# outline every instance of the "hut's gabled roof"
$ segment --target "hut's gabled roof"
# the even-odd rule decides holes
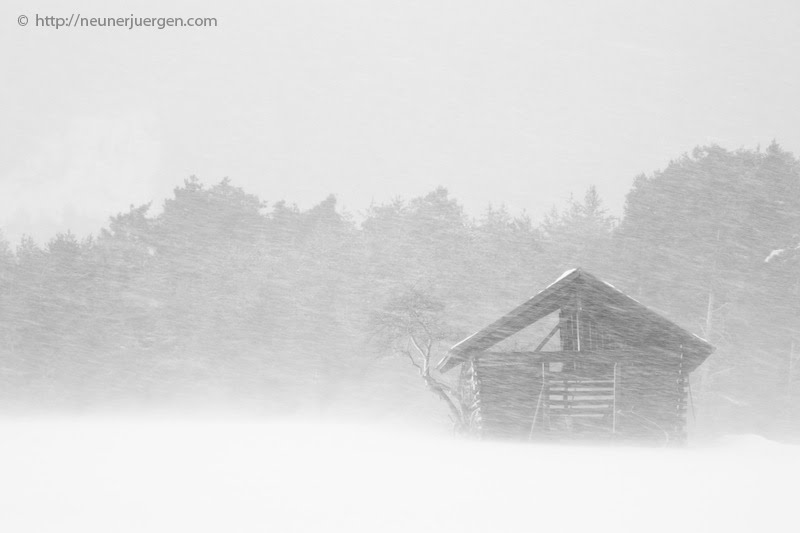
[[[549,286],[501,318],[453,346],[438,366],[444,373],[457,365],[470,355],[482,352],[546,316],[564,307],[573,306],[580,300],[582,309],[590,313],[598,324],[625,341],[626,345],[636,348],[655,348],[684,354],[688,372],[697,367],[714,351],[714,347],[703,339],[689,332],[628,296],[609,284],[578,268],[566,272]]]

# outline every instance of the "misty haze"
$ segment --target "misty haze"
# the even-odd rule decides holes
[[[121,12],[95,1],[80,5],[2,6],[0,161],[0,467],[0,529],[10,531],[532,531],[542,528],[612,531],[795,531],[791,482],[800,472],[800,150],[798,7],[789,2],[650,5],[622,1],[556,6],[466,3],[249,2],[247,6],[147,2]],[[71,18],[90,17],[177,17],[204,25],[58,27],[37,23],[44,16]]]

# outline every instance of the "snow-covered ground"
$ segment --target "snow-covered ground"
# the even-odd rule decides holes
[[[383,428],[321,422],[128,417],[124,418],[30,418],[0,421],[0,532],[157,532],[313,531],[390,532],[625,531],[647,532],[708,531],[800,531],[796,486],[800,477],[800,447],[774,443],[757,437],[735,437],[713,446],[663,449],[528,445],[471,442]]]

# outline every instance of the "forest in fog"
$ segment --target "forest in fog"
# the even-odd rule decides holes
[[[488,207],[479,217],[470,217],[444,187],[418,197],[374,205],[359,215],[341,211],[333,195],[308,210],[300,210],[287,199],[257,198],[227,179],[210,186],[190,177],[155,215],[149,204],[115,215],[97,235],[79,239],[67,230],[43,245],[27,237],[14,244],[0,238],[0,410],[95,409],[127,402],[139,406],[158,406],[183,397],[188,404],[200,399],[287,415],[357,397],[356,403],[405,404],[436,411],[447,425],[447,407],[434,399],[402,353],[403,336],[387,336],[382,326],[402,308],[434,315],[437,326],[432,348],[437,355],[547,286],[567,269],[580,266],[716,346],[716,351],[692,378],[694,431],[709,433],[754,432],[779,438],[800,432],[800,229],[800,161],[774,142],[770,147],[732,151],[716,146],[699,147],[655,172],[635,178],[620,219],[609,215],[597,190],[577,191],[573,201],[546,214],[511,214],[501,206]],[[397,362],[380,372],[372,371],[386,359]]]

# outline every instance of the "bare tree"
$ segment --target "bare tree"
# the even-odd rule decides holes
[[[412,286],[391,298],[379,311],[373,314],[371,324],[374,333],[383,346],[395,353],[406,357],[416,369],[428,388],[447,405],[457,433],[464,432],[468,426],[467,412],[461,404],[461,397],[455,388],[443,380],[435,369],[443,343],[453,338],[454,332],[444,319],[444,304],[430,296],[428,292]]]

